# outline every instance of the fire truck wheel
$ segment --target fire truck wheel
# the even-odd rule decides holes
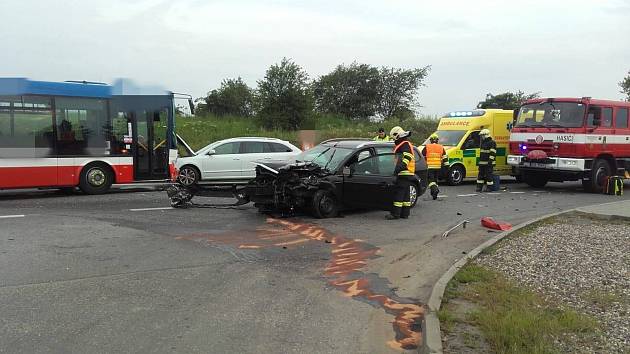
[[[527,184],[532,187],[537,188],[542,188],[548,183],[549,179],[547,176],[541,173],[532,172],[528,172],[521,175],[524,177],[522,177],[526,184]]]
[[[591,171],[590,186],[590,191],[597,193],[601,193],[603,191],[606,181],[607,177],[611,176],[611,168],[609,163],[605,160],[601,159],[597,159],[594,163]]]
[[[82,191],[87,194],[102,194],[108,191],[113,182],[113,174],[110,167],[108,165],[101,163],[96,163],[85,166],[82,170],[80,176],[80,182],[79,186]]]

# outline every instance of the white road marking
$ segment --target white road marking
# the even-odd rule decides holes
[[[0,219],[17,218],[21,218],[26,216],[22,214],[23,215],[6,215],[0,216]]]
[[[484,194],[493,195],[499,195],[502,193],[494,192],[488,192],[490,193],[486,193]]]
[[[544,193],[547,191],[534,191],[531,193]]]
[[[456,196],[458,197],[467,197],[479,195],[477,193],[473,193],[471,194],[462,194]]]
[[[521,191],[512,191],[514,192],[510,192],[508,193],[515,194],[525,194],[525,192]]]
[[[155,208],[146,208],[130,209],[128,210],[136,212],[137,211],[144,211],[161,210],[168,210],[175,209],[172,207],[159,207]]]
[[[448,198],[448,196],[446,195],[438,195],[438,198]]]

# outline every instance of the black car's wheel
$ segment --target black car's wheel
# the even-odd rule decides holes
[[[604,189],[607,182],[607,178],[612,174],[612,169],[607,161],[602,159],[597,159],[594,163],[591,171],[590,186],[587,186],[589,191],[597,193],[601,193]]]
[[[410,200],[412,209],[415,206],[418,200],[418,186],[415,184],[411,184],[410,189]]]
[[[448,174],[447,180],[449,185],[453,186],[460,185],[463,181],[466,175],[466,173],[465,168],[461,165],[458,164],[453,166],[449,169]]]
[[[312,202],[312,207],[314,214],[317,218],[329,218],[337,216],[339,210],[338,203],[334,195],[330,191],[324,190],[320,190],[315,193]]]
[[[198,183],[200,177],[200,173],[195,167],[187,165],[182,167],[179,172],[178,180],[182,185],[186,186],[190,186],[194,185]]]
[[[87,194],[101,194],[107,192],[112,185],[114,177],[110,167],[102,163],[97,163],[91,164],[83,168],[80,175],[80,184],[79,186],[82,191]]]

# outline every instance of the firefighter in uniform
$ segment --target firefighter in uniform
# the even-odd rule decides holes
[[[374,141],[381,141],[388,142],[393,140],[385,133],[385,129],[382,127],[380,127],[378,131],[378,135],[373,138]]]
[[[448,156],[444,148],[439,142],[439,138],[437,134],[434,133],[429,137],[430,143],[425,146],[423,153],[426,159],[428,170],[428,179],[430,192],[433,200],[436,200],[439,194],[438,179],[442,171],[448,168]]]
[[[488,129],[483,129],[480,133],[481,142],[480,147],[480,154],[478,166],[479,174],[478,173],[476,192],[481,192],[485,183],[486,191],[492,191],[494,188],[494,181],[493,170],[496,158],[496,143],[492,138]]]
[[[393,202],[391,213],[387,215],[387,219],[392,220],[401,218],[406,219],[409,217],[412,203],[410,197],[410,188],[413,182],[415,173],[415,160],[413,144],[407,139],[410,135],[410,131],[404,131],[401,127],[397,126],[391,130],[390,135],[394,140],[395,144],[394,151],[396,158],[395,173],[397,177],[396,179]]]

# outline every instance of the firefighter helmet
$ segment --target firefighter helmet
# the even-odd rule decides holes
[[[390,134],[391,137],[395,140],[405,137],[409,135],[409,133],[410,132],[406,131],[399,126],[395,126],[395,127],[391,129]]]
[[[438,135],[435,133],[434,133],[430,135],[429,139],[431,143],[438,143],[439,139]]]
[[[480,136],[483,138],[490,137],[490,135],[491,135],[489,130],[487,129],[482,129],[480,132]]]

